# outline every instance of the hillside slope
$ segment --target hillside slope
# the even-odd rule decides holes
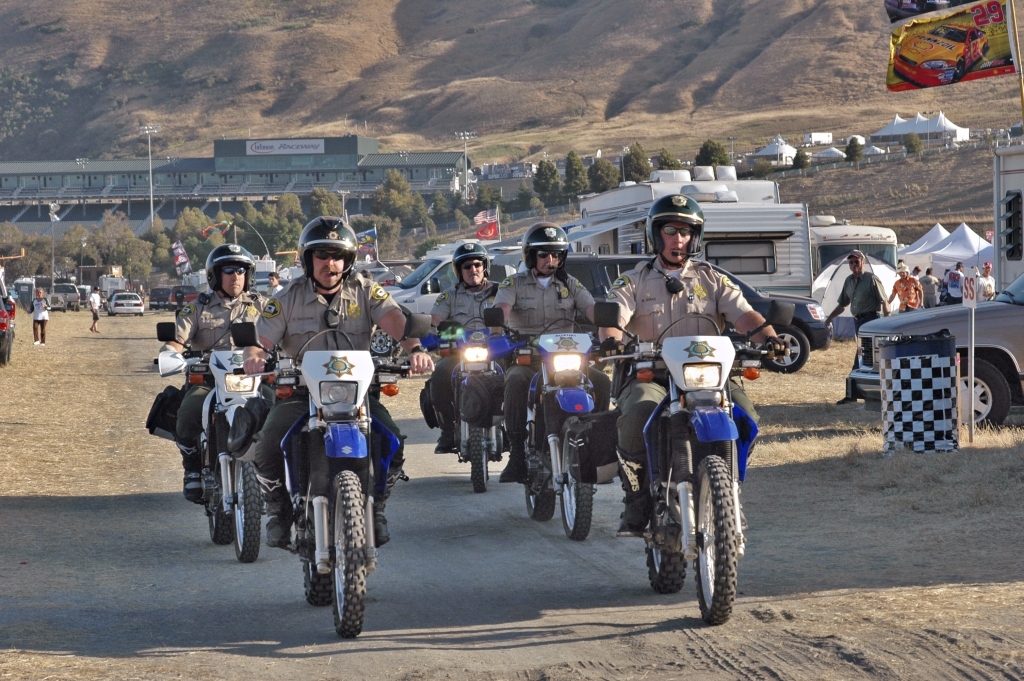
[[[956,122],[974,127],[1001,127],[1020,119],[1011,78],[990,79],[927,92],[891,94],[883,88],[890,27],[879,0],[857,4],[835,0],[591,0],[257,0],[39,0],[30,4],[1,0],[0,23],[0,159],[91,157],[140,154],[139,123],[162,125],[155,152],[166,155],[210,153],[215,137],[358,133],[381,136],[390,148],[453,147],[454,130],[479,130],[478,159],[538,156],[543,151],[588,150],[640,140],[690,157],[704,137],[739,136],[737,147],[750,146],[777,132],[791,134],[815,128],[846,134],[871,132],[897,113],[944,110]]]

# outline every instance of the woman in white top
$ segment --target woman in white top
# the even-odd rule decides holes
[[[48,314],[49,306],[45,299],[45,295],[42,288],[35,288],[35,297],[32,302],[33,316],[33,327],[34,345],[38,345],[45,346],[46,334],[46,325],[49,318]]]

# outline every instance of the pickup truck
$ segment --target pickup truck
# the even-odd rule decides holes
[[[1008,416],[1011,406],[1024,405],[1024,297],[1024,274],[1015,280],[992,301],[979,303],[975,313],[975,421],[1002,424]],[[881,387],[878,345],[883,338],[896,335],[918,335],[947,330],[955,337],[961,361],[961,391],[967,390],[966,377],[968,311],[964,306],[954,305],[903,313],[869,322],[862,326],[859,333],[859,365],[847,376],[846,393],[848,398],[865,399],[865,410],[881,410]]]
[[[74,284],[68,283],[56,283],[53,287],[48,299],[51,309],[65,311],[72,309],[77,312],[81,308],[80,295],[78,289]]]

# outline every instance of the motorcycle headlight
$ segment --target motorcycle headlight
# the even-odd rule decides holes
[[[688,364],[683,367],[683,375],[685,388],[715,388],[721,383],[722,368],[721,364]]]
[[[225,377],[225,387],[228,392],[252,392],[255,388],[257,376],[248,376],[236,374],[227,374]]]
[[[322,404],[327,405],[331,405],[335,404],[351,408],[355,407],[358,394],[358,383],[347,381],[329,381],[320,384],[320,395]]]
[[[569,371],[580,371],[582,364],[582,355],[578,354],[554,354],[553,361],[554,372]]]
[[[463,350],[463,358],[465,362],[472,363],[485,362],[488,358],[488,350],[486,347],[473,346],[467,347]]]

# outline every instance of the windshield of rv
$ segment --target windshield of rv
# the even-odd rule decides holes
[[[419,286],[443,261],[439,259],[430,259],[425,261],[410,274],[401,281],[398,286],[403,289],[411,289]]]
[[[815,274],[834,260],[845,256],[855,249],[861,251],[867,255],[875,257],[889,264],[895,269],[897,262],[897,248],[895,244],[873,243],[848,243],[821,245],[817,247],[817,261],[815,269]]]

